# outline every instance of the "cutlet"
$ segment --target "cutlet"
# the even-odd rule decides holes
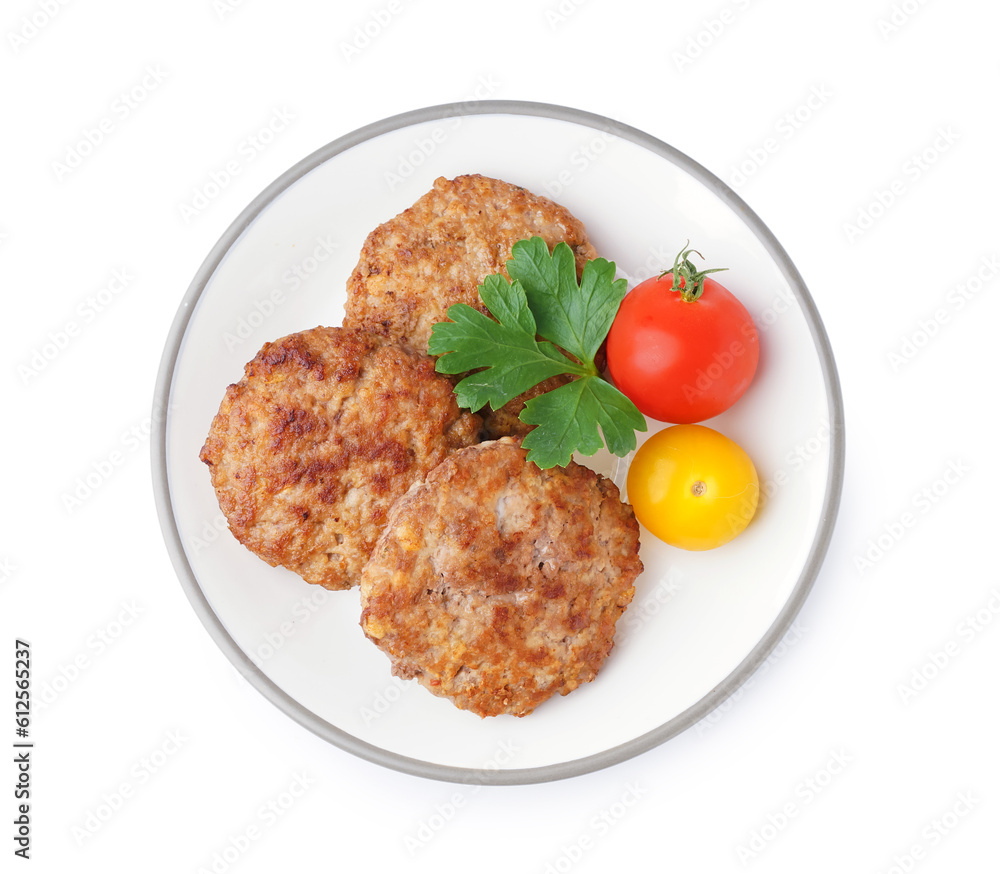
[[[362,630],[390,659],[395,676],[415,679],[428,690],[479,716],[526,715],[556,693],[564,695],[594,678],[612,648],[616,621],[630,602],[642,564],[638,556],[638,523],[613,482],[572,461],[567,467],[542,470],[528,461],[518,441],[509,437],[458,450],[398,500],[361,576]]]
[[[461,302],[486,312],[477,289],[487,275],[497,273],[505,276],[513,245],[520,240],[540,235],[552,249],[558,242],[566,242],[575,254],[578,275],[587,261],[597,257],[582,223],[561,205],[518,186],[481,175],[464,175],[453,179],[437,178],[432,189],[403,212],[374,229],[365,240],[358,262],[347,283],[344,326],[361,328],[425,351],[434,323],[446,320],[448,307]],[[524,435],[531,428],[517,419],[526,398],[562,385],[567,378],[555,377],[505,407],[501,412],[483,411],[487,436]]]
[[[450,381],[435,372],[431,357],[364,331],[332,327],[318,327],[268,342],[245,368],[243,379],[228,388],[199,456],[209,467],[217,498],[235,538],[272,566],[284,566],[311,582],[334,590],[354,586],[395,500],[454,451],[480,440],[481,418],[458,408]]]

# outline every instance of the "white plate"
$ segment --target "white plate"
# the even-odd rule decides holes
[[[812,585],[830,538],[841,489],[844,451],[842,400],[830,347],[814,304],[789,258],[765,226],[727,186],[689,158],[646,134],[608,119],[563,107],[520,102],[491,101],[432,107],[390,118],[336,140],[287,171],[249,205],[208,256],[181,304],[164,353],[156,389],[153,455],[158,511],[171,558],[192,605],[220,647],[256,688],[291,717],[332,743],[364,758],[405,772],[457,782],[522,783],[564,778],[617,763],[660,744],[704,717],[743,683],[784,635]],[[358,591],[328,592],[257,559],[230,536],[198,453],[224,392],[264,342],[298,330],[342,323],[345,284],[368,233],[428,191],[436,177],[481,172],[550,196],[583,220],[598,251],[634,282],[667,268],[688,238],[714,265],[730,267],[723,282],[744,302],[761,329],[761,362],[753,386],[731,410],[708,423],[743,445],[757,465],[765,495],[758,516],[742,536],[713,552],[689,553],[667,547],[643,531],[641,553],[645,566],[632,604],[619,623],[616,645],[596,681],[548,702],[528,717],[479,719],[415,685],[392,679],[388,661],[360,632]]]

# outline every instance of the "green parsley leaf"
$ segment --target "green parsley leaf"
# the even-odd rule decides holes
[[[558,243],[550,255],[544,239],[537,237],[516,243],[506,267],[512,282],[497,274],[487,276],[478,291],[492,318],[463,303],[448,308],[448,321],[433,326],[428,352],[438,356],[437,371],[450,374],[468,373],[455,387],[459,405],[476,411],[488,405],[494,410],[551,376],[568,374],[576,378],[527,402],[520,416],[523,422],[537,426],[522,440],[529,459],[542,468],[568,464],[574,452],[590,456],[606,445],[612,453],[622,456],[636,448],[635,430],[646,431],[645,417],[619,390],[601,378],[594,360],[627,290],[626,280],[614,280],[615,264],[599,258],[586,263],[578,283],[574,253],[566,243]]]
[[[574,451],[586,456],[594,454],[605,444],[614,455],[624,456],[636,448],[635,430],[645,431],[647,427],[644,416],[619,390],[598,376],[585,376],[528,400],[520,417],[525,423],[537,425],[522,441],[522,446],[530,451],[528,457],[541,468],[567,465]],[[598,425],[603,435],[603,443],[598,431]]]
[[[440,355],[436,367],[439,372],[453,374],[485,368],[462,379],[455,387],[459,405],[476,411],[488,405],[495,410],[545,379],[562,373],[585,372],[550,343],[537,341],[535,320],[526,300],[523,289],[516,283],[512,285],[500,275],[494,274],[486,277],[479,290],[484,302],[497,321],[466,304],[455,304],[446,312],[451,321],[434,324],[429,342],[429,354]]]
[[[627,280],[615,279],[616,265],[602,258],[593,259],[586,264],[578,285],[575,256],[566,242],[557,243],[551,255],[543,238],[535,237],[514,244],[507,270],[512,280],[521,282],[530,307],[535,316],[539,334],[555,343],[582,361],[593,361],[610,328],[615,315],[627,291]]]

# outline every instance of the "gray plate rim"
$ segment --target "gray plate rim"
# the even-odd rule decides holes
[[[599,114],[561,105],[518,100],[477,100],[436,105],[404,112],[359,128],[326,144],[294,165],[257,195],[223,234],[199,268],[179,306],[165,342],[154,389],[151,442],[152,475],[156,508],[168,555],[190,603],[209,634],[243,677],[273,704],[305,728],[339,748],[362,759],[410,775],[459,784],[514,785],[547,782],[586,774],[612,766],[651,750],[696,724],[733,694],[767,658],[791,626],[813,586],[829,546],[841,498],[845,456],[844,404],[831,344],[816,307],[797,268],[767,226],[731,188],[704,167],[670,145],[638,129]],[[186,556],[172,508],[166,449],[172,379],[187,327],[196,304],[227,252],[262,211],[284,191],[315,168],[365,141],[398,129],[445,118],[488,114],[536,116],[578,124],[628,140],[670,161],[701,182],[741,216],[780,269],[800,305],[818,352],[827,393],[830,428],[829,469],[821,522],[796,585],[775,621],[751,652],[718,686],[689,708],[657,728],[594,755],[532,768],[501,770],[464,768],[423,761],[379,748],[335,726],[310,711],[272,682],[244,653],[212,609]]]

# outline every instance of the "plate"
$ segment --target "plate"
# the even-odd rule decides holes
[[[807,596],[829,543],[841,491],[844,454],[843,407],[832,351],[813,301],[788,255],[756,215],[720,180],[672,146],[614,120],[566,107],[514,101],[485,101],[427,107],[364,127],[319,149],[283,174],[250,203],[211,251],[181,302],[164,351],[156,386],[152,451],[157,507],[168,551],[189,600],[217,644],[249,682],[290,717],[339,748],[381,765],[424,777],[464,783],[527,783],[565,778],[613,765],[655,747],[698,722],[736,690],[781,640]],[[552,698],[527,717],[480,718],[391,675],[387,658],[361,634],[358,590],[331,593],[257,559],[230,535],[198,453],[224,393],[265,341],[321,324],[341,324],[347,279],[368,233],[431,189],[435,177],[479,173],[512,182],[560,202],[583,221],[599,253],[615,263],[631,285],[670,266],[676,253],[688,239],[714,263],[727,265],[726,284],[746,305],[761,331],[761,359],[755,382],[735,407],[707,423],[739,442],[755,460],[762,485],[762,503],[753,524],[736,540],[711,552],[689,553],[667,547],[643,531],[641,553],[645,567],[632,604],[619,622],[615,646],[596,680],[563,697]]]

